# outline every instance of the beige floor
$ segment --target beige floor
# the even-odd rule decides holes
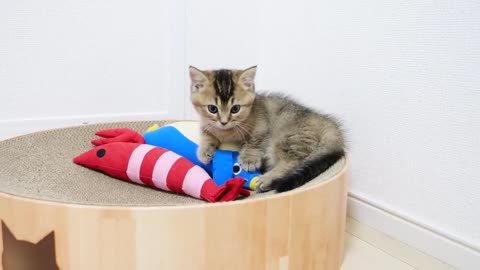
[[[414,269],[451,270],[456,268],[454,268],[407,245],[401,242],[391,238],[369,227],[349,218],[347,221],[347,228],[345,254],[342,270],[412,270]]]

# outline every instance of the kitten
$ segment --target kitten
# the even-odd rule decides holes
[[[44,270],[57,270],[59,269],[56,263],[55,254],[55,245],[54,232],[51,232],[36,244],[21,240],[17,240],[5,223],[2,220],[3,255],[2,253],[2,266],[3,270],[35,270],[39,269]]]
[[[189,70],[191,82],[191,102],[200,117],[201,137],[197,154],[200,161],[207,164],[211,161],[214,152],[221,143],[236,143],[241,145],[239,161],[242,168],[249,171],[260,170],[265,173],[257,180],[256,191],[265,192],[273,189],[279,192],[288,191],[304,184],[326,170],[344,155],[344,139],[339,125],[332,117],[318,113],[287,97],[279,94],[256,93],[255,84],[256,66],[244,70],[226,69],[207,70],[203,71],[191,66]]]

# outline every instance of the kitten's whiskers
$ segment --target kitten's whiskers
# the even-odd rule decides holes
[[[239,137],[241,138],[243,142],[245,141],[245,137],[243,135],[239,130],[237,126],[233,126],[233,129],[238,136]]]

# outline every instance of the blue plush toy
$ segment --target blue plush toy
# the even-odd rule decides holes
[[[186,158],[195,164],[201,167],[210,174],[214,181],[218,185],[223,185],[228,179],[232,179],[234,177],[241,177],[248,181],[244,184],[244,187],[255,191],[256,181],[261,172],[248,172],[242,169],[238,163],[239,152],[235,151],[217,149],[212,160],[213,161],[206,165],[199,161],[196,155],[198,145],[189,139],[174,126],[165,126],[157,128],[158,127],[153,126],[145,133],[143,135],[146,144],[148,144],[164,148],[174,152]]]

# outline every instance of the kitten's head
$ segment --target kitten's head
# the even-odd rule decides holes
[[[250,113],[253,102],[255,98],[255,85],[254,83],[256,71],[256,66],[251,67],[244,70],[228,69],[209,70],[203,71],[191,66],[189,70],[191,82],[191,101],[196,110],[199,114],[203,123],[210,125],[216,128],[225,130],[230,129],[241,123],[247,119]]]
[[[21,240],[17,240],[13,234],[3,221],[1,222],[2,230],[3,245],[2,264],[3,270],[28,270],[32,269],[53,270],[57,270],[59,269],[56,263],[54,231],[52,232],[36,243],[32,243]]]

